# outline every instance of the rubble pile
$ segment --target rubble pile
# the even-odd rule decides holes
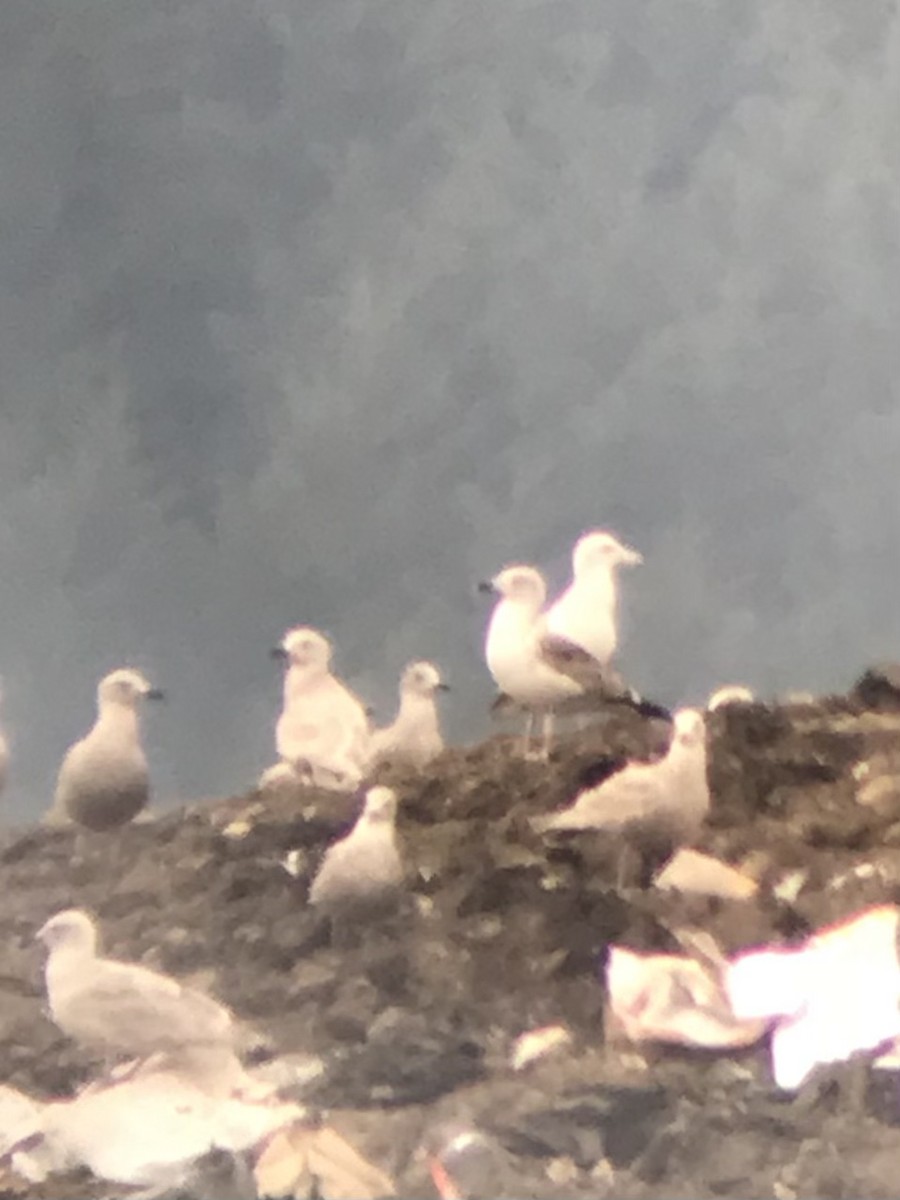
[[[437,1195],[429,1165],[439,1140],[462,1128],[476,1130],[484,1149],[463,1195],[521,1197],[894,1196],[900,1120],[900,1076],[853,1062],[818,1075],[795,1094],[774,1086],[767,1041],[722,1051],[629,1042],[605,1023],[604,977],[610,946],[681,955],[687,935],[704,932],[724,956],[759,945],[790,943],[873,905],[900,902],[900,711],[895,690],[875,671],[847,696],[785,705],[729,704],[708,715],[712,810],[693,848],[732,866],[746,883],[734,896],[699,894],[651,882],[662,864],[648,845],[633,878],[617,883],[620,841],[601,832],[540,837],[530,819],[562,806],[624,756],[648,757],[660,750],[658,728],[627,710],[588,730],[561,736],[548,763],[524,760],[510,737],[497,736],[473,748],[449,749],[421,775],[381,769],[380,779],[399,794],[398,829],[410,886],[400,910],[373,920],[354,943],[333,946],[327,921],[306,903],[307,887],[326,846],[350,827],[360,808],[359,797],[285,787],[191,807],[103,835],[47,827],[7,834],[0,844],[0,879],[5,897],[0,925],[0,1082],[41,1100],[68,1096],[96,1074],[97,1065],[64,1038],[43,1013],[42,955],[33,934],[53,912],[78,905],[97,914],[107,953],[147,963],[207,988],[255,1031],[251,1057],[259,1068],[286,1071],[286,1096],[333,1129],[410,1198]],[[59,1178],[29,1184],[7,1170],[4,1196],[61,1195]],[[76,1174],[63,1187],[71,1197],[127,1194]]]

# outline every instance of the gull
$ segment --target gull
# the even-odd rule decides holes
[[[403,866],[397,846],[395,824],[397,804],[396,792],[389,788],[377,785],[367,792],[362,813],[350,832],[327,850],[310,887],[309,902],[331,917],[333,921],[374,912],[394,899],[403,882]]]
[[[479,589],[499,596],[488,627],[485,645],[485,657],[491,674],[503,694],[530,711],[528,741],[534,714],[541,713],[544,718],[544,755],[548,752],[552,715],[561,706],[567,711],[579,711],[611,702],[627,705],[649,715],[669,716],[665,710],[642,700],[609,665],[603,664],[580,646],[550,630],[542,610],[546,597],[546,584],[539,571],[530,565],[514,565],[504,569],[490,581],[479,585]]]
[[[706,706],[707,712],[713,712],[720,708],[741,705],[750,705],[756,701],[752,690],[743,685],[725,685],[713,691],[707,701]]]
[[[627,831],[657,830],[667,834],[676,844],[688,841],[699,830],[711,803],[707,775],[706,728],[702,713],[695,709],[685,708],[674,713],[672,740],[666,756],[652,763],[632,762],[597,786],[582,792],[571,806],[551,816],[534,820],[532,826],[540,832],[595,830]]]
[[[142,700],[163,699],[163,693],[152,686],[139,671],[124,668],[113,671],[101,680],[97,689],[97,718],[90,732],[67,751],[59,770],[53,806],[47,819],[50,824],[74,823],[94,831],[108,830],[129,822],[146,806],[149,796],[149,776],[147,763],[141,743],[138,708]]]
[[[203,993],[177,982],[174,978],[139,965],[103,957],[98,952],[98,935],[95,923],[85,910],[71,909],[54,914],[35,935],[48,949],[45,974],[49,1011],[54,1022],[71,1039],[108,1059],[122,1055],[142,1060],[159,1054],[176,1060],[197,1052],[211,1052],[233,1061],[237,1028],[229,1010]]]
[[[315,784],[340,790],[353,790],[362,780],[368,753],[370,730],[368,714],[359,699],[330,672],[332,645],[321,632],[307,627],[298,627],[287,632],[280,646],[272,651],[273,656],[287,660],[288,666],[285,677],[283,708],[276,727],[276,748],[280,757],[302,774],[307,774]]]
[[[546,613],[547,627],[551,632],[579,646],[604,666],[610,663],[617,647],[617,571],[620,566],[636,566],[644,561],[639,552],[621,543],[608,531],[594,531],[584,535],[577,541],[572,553],[572,581]]]
[[[405,669],[400,680],[400,707],[396,718],[390,726],[374,731],[371,740],[371,765],[386,760],[405,763],[420,770],[443,750],[444,742],[441,734],[436,699],[437,693],[450,690],[436,667],[427,661],[411,662]]]

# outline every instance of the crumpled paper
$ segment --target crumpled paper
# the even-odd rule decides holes
[[[190,1186],[197,1172],[219,1152],[233,1160],[253,1194],[304,1197],[316,1194],[327,1200],[368,1199],[393,1194],[391,1179],[370,1164],[332,1129],[312,1127],[304,1107],[281,1100],[273,1090],[247,1074],[236,1088],[209,1087],[207,1079],[148,1060],[120,1078],[92,1082],[72,1098],[43,1104],[10,1088],[0,1089],[0,1116],[6,1120],[0,1139],[0,1152],[16,1174],[34,1183],[85,1166],[100,1180],[150,1189],[149,1194]]]
[[[684,939],[694,957],[637,953],[622,947],[611,947],[606,974],[611,1021],[632,1041],[656,1040],[710,1048],[749,1045],[770,1031],[773,1075],[778,1086],[787,1090],[799,1088],[817,1066],[845,1061],[858,1054],[878,1051],[900,1040],[900,958],[897,944],[900,908],[883,904],[825,928],[797,947],[772,947],[744,952],[728,960],[708,951],[696,938]]]
[[[712,965],[684,956],[640,953],[614,945],[610,950],[606,973],[610,1015],[626,1037],[633,1041],[654,1040],[713,1048],[745,1046],[757,1041],[765,1032],[765,1023],[759,1020],[744,1020],[735,1016],[724,993],[718,973]]]
[[[19,1174],[34,1182],[56,1173],[86,1166],[97,1178],[134,1186],[176,1186],[189,1176],[191,1164],[213,1150],[248,1151],[277,1130],[306,1115],[300,1105],[279,1103],[278,1099],[211,1094],[186,1076],[170,1070],[150,1067],[119,1081],[91,1083],[74,1097],[36,1106],[30,1129],[20,1124],[18,1142],[8,1149],[12,1167]]]

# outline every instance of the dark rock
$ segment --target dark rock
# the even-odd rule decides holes
[[[850,695],[866,708],[884,711],[900,711],[900,663],[889,662],[875,665],[867,669],[854,685]]]
[[[360,798],[310,790],[235,797],[93,839],[46,828],[11,834],[0,840],[0,1000],[0,1052],[5,1082],[44,1095],[69,1093],[98,1066],[63,1038],[42,1012],[41,957],[32,935],[50,913],[77,903],[96,912],[108,952],[185,975],[205,971],[215,992],[262,1033],[275,1054],[321,1057],[326,1069],[303,1093],[311,1102],[342,1111],[341,1133],[396,1176],[401,1198],[434,1193],[416,1148],[450,1117],[488,1132],[497,1144],[496,1196],[770,1196],[785,1187],[797,1195],[893,1196],[900,1099],[893,1074],[874,1074],[861,1103],[845,1087],[827,1085],[804,1103],[773,1088],[765,1043],[740,1056],[740,1074],[731,1057],[654,1046],[641,1070],[602,1055],[605,960],[612,942],[647,951],[679,952],[678,929],[706,928],[726,954],[766,942],[791,943],[870,904],[900,901],[897,813],[858,803],[851,769],[858,760],[880,763],[897,731],[871,709],[889,703],[882,688],[800,706],[747,705],[721,709],[709,716],[711,811],[696,847],[736,864],[751,863],[761,891],[754,902],[732,903],[647,889],[648,860],[629,888],[616,890],[620,841],[597,833],[551,842],[535,835],[528,819],[569,803],[584,783],[626,757],[649,758],[661,751],[659,731],[624,710],[581,733],[560,737],[547,764],[517,758],[517,740],[499,735],[480,746],[444,752],[425,776],[388,768],[384,776],[400,793],[399,833],[411,881],[407,906],[385,922],[360,922],[356,938],[340,949],[306,901],[306,877],[359,811]],[[524,1031],[548,1024],[565,1024],[578,1047],[514,1074],[508,1064],[511,1044]],[[772,893],[787,872],[803,871],[803,886],[789,903]],[[67,1181],[53,1181],[55,1195],[99,1195],[97,1188]],[[294,848],[304,853],[303,878],[293,878],[281,863]],[[551,1184],[555,1160],[563,1160],[562,1183]],[[19,1192],[28,1199],[51,1194],[44,1187]],[[837,1151],[819,1154],[828,1136]]]

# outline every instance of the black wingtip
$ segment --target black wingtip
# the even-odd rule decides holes
[[[673,720],[672,712],[664,706],[641,696],[633,689],[629,689],[625,695],[617,698],[623,703],[648,720],[654,719],[666,721],[671,724]]]
[[[636,711],[646,718],[663,720],[671,724],[674,718],[672,712],[664,706],[652,701],[639,698],[636,707]]]

